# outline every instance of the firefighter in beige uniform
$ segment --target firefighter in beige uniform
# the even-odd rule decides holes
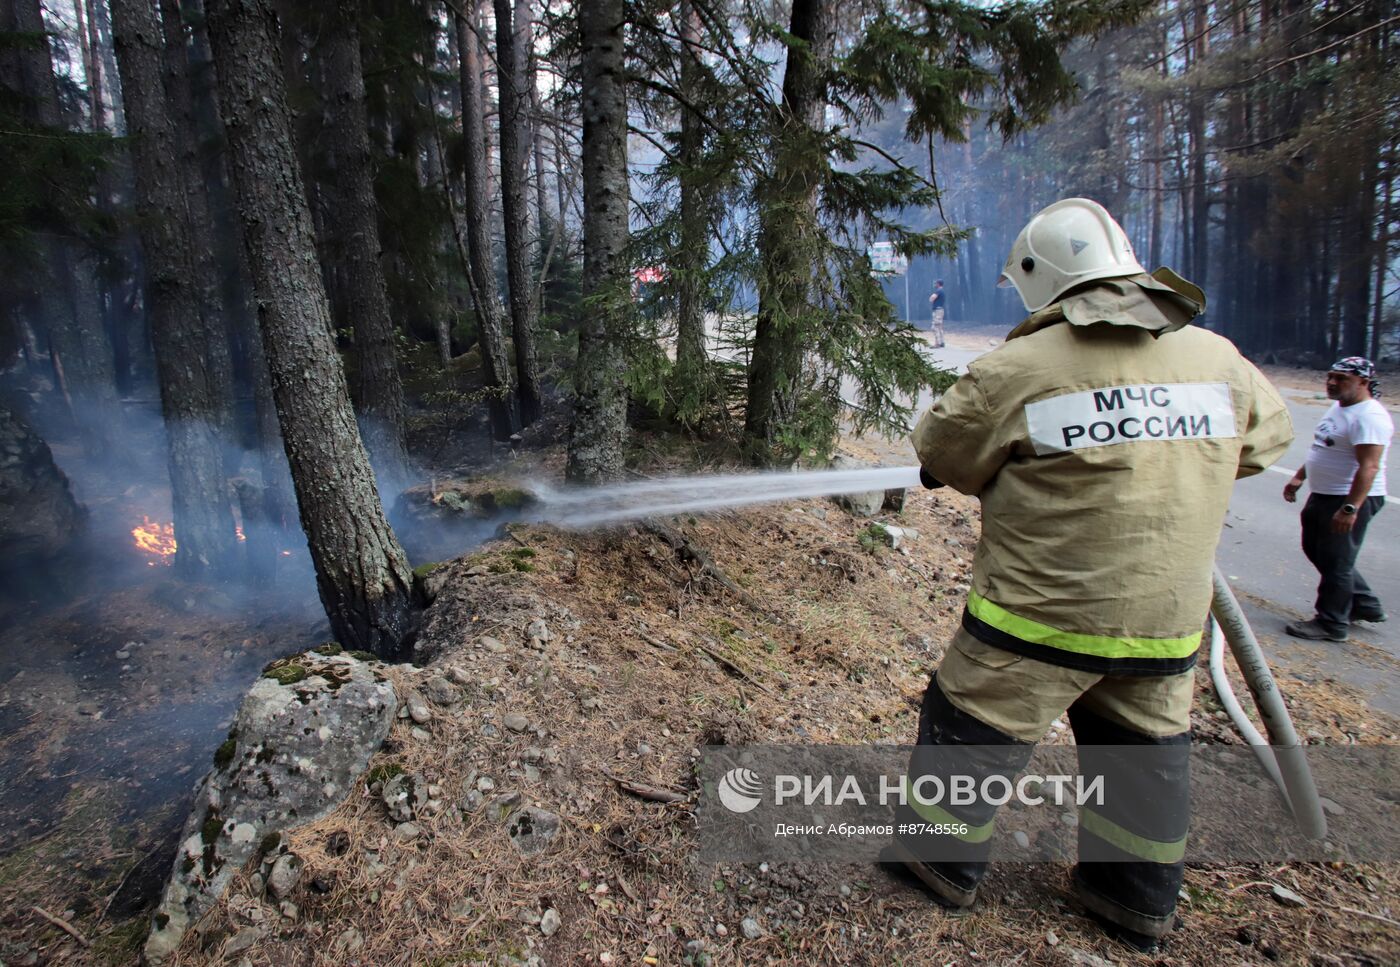
[[[913,437],[927,487],[947,485],[982,500],[983,529],[962,624],[922,700],[919,745],[1003,747],[1000,769],[1014,775],[1053,720],[1068,710],[1086,775],[1100,770],[1092,746],[1150,746],[1167,766],[1108,783],[1104,807],[1081,809],[1076,890],[1090,911],[1131,942],[1147,950],[1171,928],[1182,874],[1189,801],[1187,757],[1194,663],[1211,597],[1213,559],[1234,480],[1262,471],[1282,454],[1294,435],[1286,409],[1271,385],[1226,339],[1188,323],[1205,307],[1201,291],[1163,268],[1149,276],[1136,261],[1124,232],[1102,207],[1085,199],[1067,199],[1040,211],[1017,237],[1003,275],[1032,313],[998,349],[981,357],[919,422]],[[987,863],[995,806],[945,807],[911,801],[901,815],[967,829],[962,835],[896,839],[888,857],[903,862],[947,905],[970,906]],[[1146,800],[1161,808],[1134,809]]]

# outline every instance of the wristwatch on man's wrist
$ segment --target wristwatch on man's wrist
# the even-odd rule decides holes
[[[1357,509],[1356,505],[1349,503],[1344,503],[1341,508],[1341,512],[1346,515],[1353,515],[1357,513]]]

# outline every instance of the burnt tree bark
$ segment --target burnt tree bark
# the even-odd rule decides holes
[[[146,265],[146,302],[151,324],[168,443],[174,529],[177,545],[174,566],[187,579],[222,573],[230,566],[236,540],[219,433],[222,408],[209,372],[206,352],[210,339],[201,322],[198,294],[190,281],[195,272],[186,195],[176,131],[161,81],[164,68],[162,32],[150,0],[111,0],[111,10],[115,45],[134,160],[137,199],[144,213],[139,229]]]
[[[391,656],[408,644],[416,602],[408,561],[384,516],[367,453],[359,435],[331,333],[329,309],[317,261],[311,218],[292,141],[291,117],[278,58],[276,14],[269,0],[217,0],[209,4],[209,35],[219,69],[219,92],[230,141],[230,161],[248,241],[262,337],[299,509],[317,575],[318,590],[336,636],[345,646]]]
[[[324,32],[321,48],[323,61],[319,84],[324,113],[323,163],[328,175],[319,181],[326,230],[325,249],[334,266],[330,273],[342,290],[335,304],[342,313],[335,320],[336,327],[352,330],[357,364],[350,387],[365,444],[381,479],[403,482],[407,475],[408,462],[404,440],[405,401],[395,353],[395,335],[382,264],[376,200],[374,192],[358,26],[360,0],[339,0],[321,21]]]
[[[480,0],[471,0],[465,8],[475,20],[471,23],[460,13],[456,18],[464,143],[465,229],[468,253],[470,293],[476,318],[484,383],[490,396],[489,410],[493,435],[500,440],[508,439],[518,428],[512,374],[505,348],[504,321],[496,290],[494,249],[487,223],[489,208],[486,148],[480,50],[476,34],[480,24]]]
[[[826,104],[825,76],[834,48],[834,12],[831,0],[794,0],[789,31],[798,43],[789,46],[782,87],[781,122],[769,182],[761,189],[759,307],[748,377],[748,391],[744,432],[751,459],[758,464],[773,463],[788,446],[783,439],[795,415],[803,360],[803,336],[814,269],[818,190],[826,155],[818,141]]]
[[[630,312],[629,272],[626,259],[630,191],[627,166],[627,107],[623,55],[624,3],[620,0],[596,0],[581,6],[579,14],[582,44],[583,281],[584,319],[579,331],[575,408],[568,445],[567,478],[589,484],[617,476],[623,471],[627,396],[624,381],[623,339]]]
[[[526,196],[526,178],[530,146],[528,109],[530,104],[526,83],[528,50],[531,34],[528,0],[494,0],[498,66],[500,162],[506,260],[516,371],[516,391],[522,424],[530,425],[540,417],[541,393],[536,347],[538,311],[530,268],[529,208]]]

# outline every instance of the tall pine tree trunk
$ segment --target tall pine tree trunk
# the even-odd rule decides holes
[[[471,24],[460,14],[456,20],[460,66],[464,155],[465,205],[463,215],[468,253],[470,291],[477,324],[484,383],[491,395],[489,406],[493,435],[500,440],[508,439],[518,427],[512,375],[505,348],[503,313],[497,297],[494,250],[487,223],[490,210],[487,179],[487,164],[480,53],[476,32],[480,24],[479,0],[468,0],[467,9],[475,20]]]
[[[161,81],[164,65],[162,34],[150,0],[111,0],[111,14],[128,127],[135,164],[137,199],[145,216],[140,223],[140,237],[146,264],[146,303],[151,322],[168,444],[176,552],[174,566],[187,578],[199,578],[229,570],[236,542],[219,432],[223,412],[208,371],[205,353],[209,336],[201,324],[199,297],[191,281],[195,269],[178,138]]]
[[[540,416],[541,394],[536,348],[538,312],[529,259],[529,214],[525,191],[529,141],[528,94],[525,89],[528,49],[531,35],[528,0],[511,0],[495,0],[498,75],[501,178],[506,258],[516,369],[516,386],[521,422],[529,426]]]
[[[695,424],[703,417],[713,394],[709,363],[705,345],[705,323],[702,304],[703,278],[708,261],[709,209],[698,171],[703,149],[703,122],[690,105],[680,107],[680,223],[678,245],[673,267],[677,297],[677,339],[674,390],[678,415],[682,421]],[[702,68],[698,46],[700,42],[700,18],[690,2],[684,2],[681,9],[681,88],[691,105],[697,105]]]
[[[749,369],[745,435],[751,459],[764,465],[792,456],[798,442],[791,439],[801,386],[805,324],[816,257],[817,193],[825,157],[818,139],[826,105],[825,76],[833,52],[834,20],[832,0],[793,0],[790,32],[798,43],[789,46],[782,90],[782,129],[778,132],[772,174],[760,193],[760,251],[759,308]]]
[[[579,332],[575,409],[568,445],[567,477],[572,481],[592,483],[621,475],[624,466],[627,396],[624,381],[623,339],[630,315],[630,276],[626,257],[630,191],[627,166],[627,105],[624,71],[623,31],[625,15],[624,0],[594,0],[581,6],[579,13],[582,42],[583,192],[583,294],[586,310]]]
[[[230,160],[248,240],[262,336],[301,518],[316,571],[319,592],[337,639],[347,647],[391,656],[406,645],[413,621],[415,598],[408,560],[385,519],[368,456],[358,433],[342,368],[331,336],[329,308],[316,258],[312,224],[292,141],[291,117],[278,58],[276,16],[269,0],[215,0],[209,4],[209,34],[219,71],[220,99],[229,134]]]
[[[224,449],[226,471],[231,476],[237,473],[238,452],[233,410],[234,387],[229,322],[213,238],[214,228],[200,151],[201,140],[195,121],[195,106],[190,73],[189,46],[179,0],[160,0],[160,17],[164,40],[163,76],[171,126],[178,152],[178,165],[183,185],[194,274],[190,282],[198,299],[204,331],[204,365],[213,409],[211,417]]]
[[[217,102],[217,69],[210,52],[203,0],[181,0],[182,16],[191,29],[190,44],[191,87],[197,136],[202,143],[218,145],[219,150],[206,153],[203,165],[214,232],[215,262],[220,275],[222,299],[230,326],[231,341],[242,348],[246,386],[253,400],[252,436],[256,446],[262,486],[261,517],[274,531],[265,537],[285,548],[289,532],[295,525],[295,501],[251,291],[252,282],[242,223],[236,212],[228,166],[226,133]],[[255,528],[244,523],[249,543],[255,541]]]
[[[114,416],[120,423],[120,407],[117,401],[114,358],[101,316],[96,259],[82,244],[49,238],[41,242],[49,277],[34,282],[35,296],[42,310],[55,377],[66,396],[85,452],[90,456],[105,456],[111,449]],[[23,47],[18,53],[19,69],[34,121],[56,132],[64,128],[47,36],[41,44]],[[38,0],[15,0],[13,10],[14,28],[22,34],[41,35],[47,32]]]
[[[350,388],[364,441],[381,480],[401,486],[408,474],[408,461],[404,440],[405,403],[395,350],[395,331],[387,296],[372,175],[358,26],[359,0],[339,0],[321,21],[324,32],[319,48],[323,62],[319,80],[324,116],[323,161],[328,175],[320,180],[327,234],[325,247],[342,295],[338,302],[345,315],[335,318],[336,327],[352,330],[356,364]]]
[[[1200,91],[1191,91],[1188,103],[1188,124],[1191,146],[1190,172],[1191,188],[1190,216],[1191,220],[1191,281],[1204,289],[1208,287],[1209,231],[1209,187],[1207,181],[1206,111],[1205,94]],[[1194,16],[1193,30],[1195,34],[1195,62],[1198,66],[1205,59],[1208,49],[1208,26],[1209,17],[1206,0],[1196,0],[1193,8]]]

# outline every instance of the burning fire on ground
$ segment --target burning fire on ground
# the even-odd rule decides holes
[[[169,565],[172,561],[177,547],[173,529],[173,523],[161,523],[153,521],[147,516],[143,515],[143,522],[131,531],[135,543],[138,549],[151,556],[147,566]]]
[[[171,565],[177,549],[177,542],[174,535],[173,523],[164,523],[151,520],[148,516],[143,515],[142,524],[132,529],[131,533],[136,547],[141,551],[151,556],[147,562],[150,567]],[[247,540],[241,523],[235,525],[237,539],[240,543]],[[281,556],[291,556],[291,550],[281,550]]]

